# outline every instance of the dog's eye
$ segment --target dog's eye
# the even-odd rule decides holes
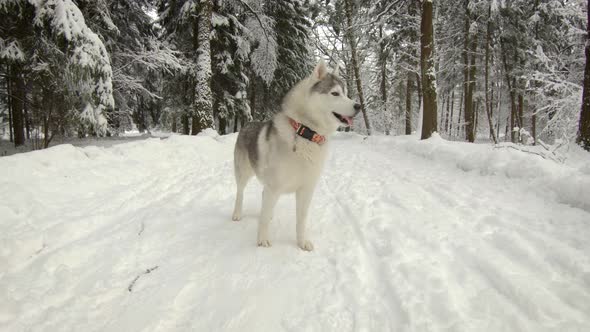
[[[335,96],[339,96],[341,94],[337,92],[332,92],[331,95]]]

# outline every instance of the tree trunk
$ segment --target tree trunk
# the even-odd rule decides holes
[[[189,121],[189,117],[188,114],[184,113],[181,117],[181,120],[183,128],[182,134],[187,135],[191,134],[190,133]]]
[[[524,129],[523,115],[524,111],[524,98],[522,94],[519,94],[518,97],[518,126],[520,129]],[[518,137],[522,144],[522,138],[520,134],[520,130],[519,129],[519,133]]]
[[[533,96],[533,105],[531,108],[531,122],[532,136],[533,142],[531,144],[536,145],[537,136],[536,135],[536,101]],[[538,40],[539,38],[539,21],[535,22],[535,39]],[[539,4],[539,0],[535,0],[535,12],[539,11],[538,10]],[[538,64],[536,63],[534,64],[536,70],[538,68]],[[536,86],[535,82],[532,86]]]
[[[510,132],[511,142],[516,143],[516,134],[514,130],[515,126],[516,116],[517,112],[516,101],[516,96],[515,85],[516,83],[514,79],[511,82],[511,71],[507,60],[505,43],[504,43],[502,37],[500,40],[502,52],[502,58],[506,80],[507,87],[510,95],[510,117],[509,121],[510,125]],[[508,125],[508,119],[507,121],[507,127]]]
[[[24,98],[23,106],[23,110],[24,122],[26,137],[27,140],[30,140],[31,134],[30,136],[31,130],[31,124],[30,117],[31,115],[29,111],[29,104],[27,101],[27,91],[29,90],[30,84],[30,83],[24,85],[25,90],[23,94]],[[28,87],[26,86],[29,85]]]
[[[469,68],[468,93],[465,98],[466,102],[465,114],[466,126],[466,139],[470,142],[474,142],[475,138],[475,117],[473,97],[475,91],[476,67],[477,36],[477,31],[471,39],[471,50],[470,48],[471,58]]]
[[[219,120],[219,134],[221,135],[225,135],[226,133],[227,122],[225,118],[220,117]]]
[[[516,143],[517,139],[517,136],[515,131],[514,131],[516,124],[517,119],[516,93],[512,88],[510,91],[511,108],[510,119],[510,132],[511,142]]]
[[[14,86],[11,88],[12,98],[11,96],[13,114],[12,115],[14,135],[14,142],[15,148],[25,144],[24,125],[24,114],[23,114],[25,99],[25,87],[24,80],[21,73],[21,67],[17,65],[14,65],[10,67],[12,71],[11,80]]]
[[[451,95],[451,101],[450,112],[450,116],[448,126],[448,132],[450,136],[452,136],[453,122],[454,101],[454,99],[455,92],[454,86]]]
[[[463,64],[464,66],[464,107],[465,137],[467,141],[474,142],[474,125],[473,102],[473,94],[475,87],[475,77],[476,69],[475,65],[477,46],[477,32],[470,36],[471,19],[471,15],[469,7],[469,0],[464,0],[465,21],[464,30]],[[471,62],[470,59],[470,53],[471,55]]]
[[[13,118],[12,113],[13,115],[12,107],[11,88],[10,67],[11,66],[7,65],[6,70],[6,89],[7,93],[6,100],[6,104],[8,109],[9,121],[9,132],[10,142],[14,142],[13,131]]]
[[[449,95],[447,95],[446,102],[446,110],[444,120],[441,120],[442,124],[441,123],[442,126],[441,131],[443,131],[446,133],[448,133],[448,128],[450,117],[450,104],[451,96]],[[443,106],[444,108],[444,103]]]
[[[387,109],[387,58],[385,41],[383,39],[383,28],[382,24],[379,28],[380,46],[379,63],[381,76],[380,87],[381,101],[383,106],[382,111],[386,120],[389,115]],[[386,135],[390,135],[390,121],[386,121],[385,127]]]
[[[52,120],[53,103],[49,103],[52,105],[49,105],[48,110],[45,110],[46,114],[43,117],[43,128],[44,132],[43,143],[43,147],[44,149],[48,148],[51,141],[53,137],[54,133],[52,130],[50,135],[50,127]]]
[[[492,113],[491,109],[492,107],[490,98],[489,83],[489,65],[490,53],[491,31],[491,3],[488,9],[488,17],[486,39],[485,62],[485,105],[489,128],[490,136],[493,140],[495,145],[498,143],[494,132],[494,128],[492,118]]]
[[[416,89],[418,96],[418,110],[420,110],[422,106],[423,95],[423,91],[421,81],[422,81],[421,76],[420,74],[416,73],[415,72],[416,78]]]
[[[512,124],[513,126],[513,118],[511,114],[510,118],[508,118],[506,119],[505,140],[506,141],[509,135],[508,136],[509,130],[509,124]],[[511,134],[511,141],[514,143],[514,141],[512,141],[514,138]]]
[[[590,40],[589,36],[590,32],[590,0],[588,0],[588,18],[585,51],[585,57],[586,61],[585,68],[583,86],[583,99],[580,116],[577,141],[585,150],[590,151]]]
[[[479,117],[479,103],[480,105],[479,99],[476,103],[474,100],[473,107],[473,116],[474,120],[473,133],[474,138],[477,137],[477,132]]]
[[[212,0],[201,0],[200,2],[196,35],[198,47],[196,50],[196,72],[194,113],[192,126],[193,130],[192,135],[196,135],[202,130],[206,128],[213,128],[213,100],[211,88],[211,76],[212,78],[210,40],[212,12],[213,5]]]
[[[200,122],[197,116],[192,116],[191,119],[191,130],[190,135],[197,135],[203,128],[200,127]]]
[[[422,7],[421,34],[421,69],[423,96],[423,114],[421,139],[425,139],[430,138],[437,129],[437,102],[436,79],[436,74],[434,64],[433,47],[434,49],[433,32],[433,5],[432,1],[424,1]]]
[[[497,117],[496,132],[496,136],[499,141],[501,117],[501,111],[502,89],[501,82],[498,82],[498,88],[497,107],[496,105],[497,113]]]
[[[172,118],[172,129],[171,129],[173,133],[176,133],[177,131],[177,120],[176,115],[173,115]]]
[[[458,116],[457,125],[457,137],[460,137],[461,131],[461,125],[462,113],[464,105],[464,93],[462,93],[461,96],[461,98],[459,106],[460,108]]]
[[[365,123],[368,135],[371,135],[371,126],[369,121],[365,103],[364,96],[361,83],[360,74],[359,64],[357,58],[357,52],[355,40],[352,27],[353,27],[353,5],[352,0],[345,0],[345,5],[347,24],[347,29],[346,29],[348,40],[351,50],[351,59],[354,72],[358,96],[361,109]]]
[[[405,105],[406,103],[405,118],[405,134],[407,135],[411,135],[411,124],[412,102],[412,91],[413,87],[412,74],[408,72],[406,87],[406,100]]]

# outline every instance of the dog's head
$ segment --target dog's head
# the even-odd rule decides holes
[[[361,107],[359,104],[347,97],[347,91],[345,82],[338,76],[338,66],[332,73],[328,73],[327,67],[322,60],[316,65],[311,78],[314,82],[310,89],[310,94],[309,103],[315,107],[319,116],[324,118],[325,123],[332,123],[335,128],[339,126],[351,126],[353,121],[353,117],[357,115]]]
[[[294,89],[296,92],[289,97],[290,102],[297,105],[297,118],[306,125],[313,125],[319,130],[326,133],[333,132],[340,126],[351,126],[353,121],[353,117],[357,115],[361,108],[359,104],[347,97],[347,91],[345,82],[339,77],[337,68],[330,73],[322,59],[316,66],[310,76],[299,86]]]

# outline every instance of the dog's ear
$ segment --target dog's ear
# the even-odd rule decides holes
[[[327,75],[328,71],[325,63],[323,59],[320,59],[320,60],[316,66],[312,74],[313,77],[317,79],[322,79]]]
[[[338,64],[336,63],[332,73],[335,76],[339,76],[339,68],[340,68]]]

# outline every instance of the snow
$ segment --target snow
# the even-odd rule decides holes
[[[221,27],[228,26],[230,25],[229,20],[228,18],[218,14],[219,13],[213,12],[212,14],[211,23],[212,27]]]
[[[262,187],[254,180],[247,188],[243,221],[230,222],[234,199],[233,150],[236,134],[220,136],[212,130],[195,137],[174,135],[166,139],[155,138],[107,147],[60,145],[50,149],[0,158],[0,304],[0,331],[192,331],[196,330],[273,331],[291,330],[334,331],[590,331],[590,156],[581,150],[572,150],[564,164],[512,149],[444,141],[438,136],[422,142],[415,137],[370,137],[341,133],[332,139],[332,150],[310,209],[310,233],[316,249],[310,253],[299,250],[295,243],[295,209],[292,195],[279,200],[271,227],[273,247],[269,249],[255,247],[256,225]]]
[[[25,56],[21,49],[16,41],[11,41],[10,43],[6,43],[1,37],[0,39],[0,59],[5,60],[21,62],[25,60]]]

